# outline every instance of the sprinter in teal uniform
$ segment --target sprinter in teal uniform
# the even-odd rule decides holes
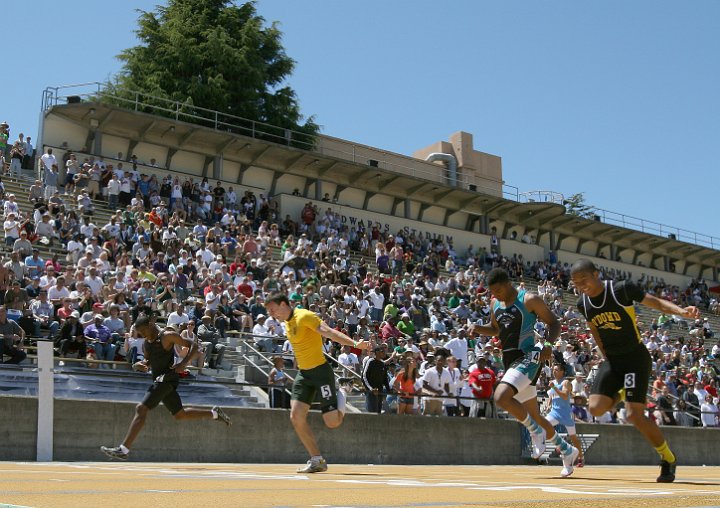
[[[506,271],[496,267],[487,275],[487,284],[493,296],[490,325],[475,326],[474,331],[478,334],[498,337],[502,345],[505,372],[495,392],[494,399],[497,405],[506,410],[525,426],[530,433],[533,443],[533,458],[539,458],[545,450],[545,438],[549,438],[562,453],[564,466],[560,475],[566,477],[572,474],[579,451],[560,437],[549,422],[539,412],[535,385],[542,364],[550,357],[551,349],[547,343],[536,344],[537,338],[534,329],[537,318],[546,324],[548,341],[554,341],[560,333],[559,322],[539,296],[524,290],[518,291],[511,283]]]

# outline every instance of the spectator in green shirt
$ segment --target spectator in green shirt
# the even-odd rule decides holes
[[[416,329],[414,323],[410,319],[409,313],[403,313],[400,321],[397,325],[398,330],[403,333],[410,337],[414,337]]]
[[[399,312],[398,308],[395,304],[395,299],[394,299],[384,307],[383,320],[387,320],[388,315],[390,317],[396,318]]]

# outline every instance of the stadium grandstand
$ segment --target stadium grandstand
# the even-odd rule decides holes
[[[671,435],[689,448],[683,456],[690,464],[718,463],[680,433],[718,426],[720,238],[598,209],[589,218],[567,213],[563,196],[550,190],[526,192],[506,184],[500,157],[476,150],[470,133],[460,132],[407,156],[327,136],[315,137],[138,93],[132,98],[107,96],[99,83],[47,88],[43,94],[40,132],[35,146],[24,144],[20,155],[8,143],[1,186],[5,242],[0,290],[6,315],[0,322],[15,321],[22,331],[3,343],[0,388],[16,410],[51,423],[34,437],[32,429],[4,458],[24,460],[53,457],[53,428],[62,412],[97,406],[97,418],[125,416],[108,401],[140,401],[149,376],[132,370],[143,350],[132,324],[142,312],[200,344],[205,354],[186,371],[179,390],[187,404],[225,407],[253,429],[255,437],[272,432],[252,421],[273,424],[278,413],[289,407],[289,384],[276,382],[280,370],[291,381],[297,373],[283,323],[269,317],[263,303],[270,291],[286,292],[292,304],[315,312],[330,326],[373,345],[369,352],[327,343],[325,350],[337,378],[353,382],[347,409],[370,430],[393,425],[410,433],[480,417],[490,440],[509,419],[470,378],[480,358],[498,378],[504,373],[498,340],[473,333],[473,324],[488,322],[490,296],[485,278],[491,268],[506,268],[516,286],[538,292],[563,325],[552,354],[568,368],[576,414],[590,462],[653,463],[653,454],[600,445],[605,424],[628,428],[622,406],[597,419],[589,416],[584,406],[601,357],[576,304],[578,295],[570,280],[570,266],[581,257],[594,261],[605,279],[636,281],[648,294],[701,310],[701,319],[689,320],[637,306],[637,324],[654,361],[648,413],[663,426],[686,427]],[[458,377],[444,401],[441,420],[422,418],[425,397],[422,389],[400,398],[398,375],[412,360],[418,366],[418,385],[438,354],[459,359]],[[201,457],[208,461],[293,460],[287,449],[238,457],[210,444]],[[99,442],[72,449],[55,444],[55,458],[93,460]],[[378,387],[366,372],[376,349],[386,353],[387,379]],[[448,456],[433,450],[413,456],[416,461],[477,464],[477,456]],[[367,444],[377,463],[411,460],[386,442],[383,452]],[[18,403],[24,397],[57,399],[54,416]],[[48,350],[53,391],[42,398],[42,349]],[[160,447],[141,455],[149,460],[186,460]],[[521,453],[487,457],[487,463],[517,463]],[[530,444],[517,427],[512,436],[527,459]],[[549,366],[539,375],[538,392],[546,391],[551,375]],[[417,424],[389,417],[403,406]],[[359,461],[337,447],[338,461]]]

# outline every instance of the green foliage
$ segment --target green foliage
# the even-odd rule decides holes
[[[311,140],[320,131],[312,116],[304,121],[295,92],[283,83],[293,70],[295,62],[286,54],[282,44],[282,34],[276,23],[266,26],[265,20],[257,14],[254,2],[237,5],[231,0],[167,0],[167,6],[157,6],[154,12],[139,11],[137,35],[141,44],[123,51],[118,57],[124,64],[122,70],[106,88],[106,93],[126,100],[114,103],[132,107],[136,91],[144,93],[142,102],[154,106],[147,111],[158,115],[158,108],[164,108],[166,116],[178,116],[181,120],[194,121],[189,117],[183,117],[182,113],[210,117],[202,108],[281,127],[274,130],[268,127],[260,128],[269,140],[286,143],[287,128],[307,134],[306,140]],[[221,114],[219,127],[245,134],[242,129],[233,129],[228,126],[243,123]],[[167,100],[183,103],[179,115]]]
[[[574,215],[590,219],[594,218],[596,207],[586,204],[584,193],[580,192],[572,195],[566,198],[563,202],[565,206],[567,214]]]

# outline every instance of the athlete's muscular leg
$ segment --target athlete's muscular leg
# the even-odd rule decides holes
[[[553,426],[540,412],[538,404],[537,399],[531,399],[523,403],[523,405],[527,412],[534,421],[545,430],[548,439],[552,439],[556,432]]]
[[[588,401],[588,409],[592,416],[598,417],[613,409],[619,400],[619,393],[616,398],[612,398],[605,395],[597,394],[591,394]]]
[[[142,404],[138,404],[136,407],[136,413],[131,423],[126,436],[122,444],[129,449],[139,434],[145,423],[149,409],[148,407]]]
[[[528,415],[526,407],[515,398],[516,392],[515,388],[506,383],[500,383],[497,387],[494,394],[495,404],[507,411],[519,421],[523,422]]]
[[[582,459],[584,455],[582,448],[581,442],[576,434],[568,435],[568,436],[573,446],[578,449],[579,453],[578,458]]]
[[[338,427],[343,424],[344,418],[344,414],[338,410],[334,410],[323,414],[323,419],[325,424],[328,428],[333,429]]]
[[[310,408],[309,404],[296,400],[291,400],[291,411],[290,416],[291,422],[299,438],[306,449],[311,456],[316,456],[321,455],[320,450],[315,437],[307,421],[308,412]]]
[[[634,425],[651,444],[655,447],[661,446],[666,441],[661,430],[654,420],[650,419],[645,416],[645,404],[641,403],[631,402],[625,402],[627,420]]]
[[[184,408],[174,415],[175,420],[183,420],[206,419],[212,419],[213,416],[212,411],[208,410],[189,408]]]

